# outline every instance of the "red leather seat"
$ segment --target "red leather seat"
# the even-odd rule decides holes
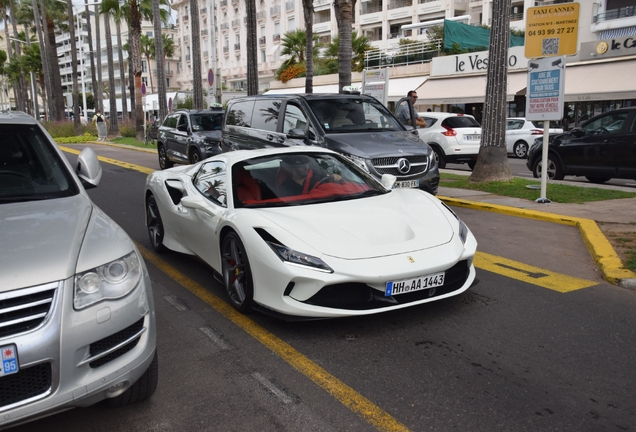
[[[262,195],[260,186],[256,180],[242,167],[240,167],[235,169],[233,179],[236,189],[237,197],[240,202],[244,202],[248,200],[255,200],[259,201],[262,200]]]

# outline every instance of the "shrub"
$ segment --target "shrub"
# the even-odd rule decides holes
[[[43,125],[45,128],[53,138],[70,137],[76,137],[73,121],[48,121],[43,123]],[[80,126],[80,135],[86,135],[97,136],[96,124],[92,123],[88,123],[90,124]]]
[[[281,82],[285,83],[290,80],[294,78],[299,77],[300,75],[305,73],[306,71],[305,67],[297,65],[292,65],[287,68],[280,74],[280,78]]]
[[[124,137],[136,137],[136,123],[134,120],[127,119],[119,121],[119,131],[121,136]]]
[[[58,143],[83,143],[85,142],[96,141],[98,136],[92,135],[89,133],[85,133],[85,134],[80,136],[64,137],[59,137],[54,140]]]

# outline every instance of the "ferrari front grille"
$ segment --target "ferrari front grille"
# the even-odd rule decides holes
[[[469,275],[469,268],[466,260],[462,260],[446,271],[444,285],[437,287],[432,295],[430,290],[424,290],[388,297],[368,285],[360,283],[350,283],[329,285],[324,287],[304,303],[313,305],[338,309],[355,310],[366,310],[384,308],[401,304],[406,304],[429,298],[437,297],[460,289],[466,281]]]

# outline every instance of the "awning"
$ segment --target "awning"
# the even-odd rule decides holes
[[[268,55],[273,55],[280,47],[280,45],[275,45],[269,50]]]
[[[611,100],[636,99],[636,83],[634,79],[634,72],[636,68],[636,59],[624,61],[616,61],[574,66],[567,65],[565,73],[565,102],[586,101]]]
[[[450,78],[430,78],[417,89],[418,97],[418,104],[453,104],[484,103],[486,90],[487,79],[487,75],[476,75],[471,76],[466,76]],[[508,75],[508,83],[507,100],[512,101],[516,95],[524,94],[527,83],[527,73],[512,73]]]
[[[417,77],[389,78],[388,101],[398,101],[400,98],[405,97],[410,90],[415,90],[423,84],[427,77],[423,76]],[[305,92],[304,84],[302,87],[293,87],[281,89],[274,89],[267,92],[264,94],[296,94]],[[313,93],[339,93],[338,84],[331,84],[327,85],[315,86],[313,88]],[[362,82],[355,82],[351,85],[360,89],[362,88]]]

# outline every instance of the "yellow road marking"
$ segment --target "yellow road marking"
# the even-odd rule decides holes
[[[125,168],[138,171],[147,174],[149,174],[157,170],[142,166],[122,161],[101,156],[98,156],[98,160],[107,163],[111,164]],[[74,154],[80,154],[80,151],[75,149],[59,145],[59,148],[63,151]]]
[[[137,243],[138,248],[145,259],[153,264],[170,277],[223,315],[249,334],[266,347],[278,355],[289,364],[326,391],[344,405],[380,431],[409,431],[407,427],[350,387],[332,375],[288,344],[266,330],[244,315],[238,312],[231,306],[173,267]]]
[[[508,277],[542,287],[564,293],[593,286],[599,283],[587,280],[561,274],[537,267],[482,252],[477,252],[475,256],[474,263],[476,267]]]

